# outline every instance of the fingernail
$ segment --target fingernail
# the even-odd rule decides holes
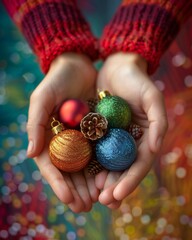
[[[27,150],[27,154],[30,154],[33,150],[33,145],[34,147],[33,141],[30,140],[28,146]]]

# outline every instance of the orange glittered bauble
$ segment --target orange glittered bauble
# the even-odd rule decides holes
[[[52,139],[49,145],[49,153],[52,163],[59,169],[66,172],[77,172],[81,170],[87,165],[91,158],[92,154],[92,148],[88,140],[84,137],[82,133],[76,130],[71,129],[65,130],[61,129],[57,132],[54,131],[56,134]]]

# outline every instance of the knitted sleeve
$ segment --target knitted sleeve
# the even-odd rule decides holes
[[[181,26],[189,17],[192,13],[192,0],[123,0],[112,20],[105,28],[100,43],[101,57],[104,59],[111,54],[119,51],[124,52],[134,52],[139,54],[147,60],[148,64],[148,73],[150,74],[154,73],[158,66],[162,55],[176,36]]]
[[[97,41],[92,34],[89,26],[81,14],[76,4],[76,0],[2,0],[9,14],[15,23],[20,29],[39,60],[43,73],[47,72],[51,63],[55,58],[57,56],[64,52],[73,52],[85,54],[90,57],[91,61],[97,59],[98,53]]]

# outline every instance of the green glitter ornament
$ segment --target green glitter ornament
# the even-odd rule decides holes
[[[108,124],[109,128],[122,128],[126,129],[128,126],[131,120],[131,110],[128,104],[125,100],[120,97],[116,96],[112,96],[108,91],[101,91],[99,94],[99,98],[100,100],[96,107],[96,112],[100,113],[102,115],[108,120]]]

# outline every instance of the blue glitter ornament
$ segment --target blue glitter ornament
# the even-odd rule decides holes
[[[96,145],[96,154],[97,160],[102,166],[108,170],[115,171],[121,171],[126,169],[129,168],[134,161],[136,157],[137,149],[135,141],[131,135],[127,132],[125,130],[121,129],[113,128],[115,129],[110,129],[106,135],[101,139],[100,139]]]

